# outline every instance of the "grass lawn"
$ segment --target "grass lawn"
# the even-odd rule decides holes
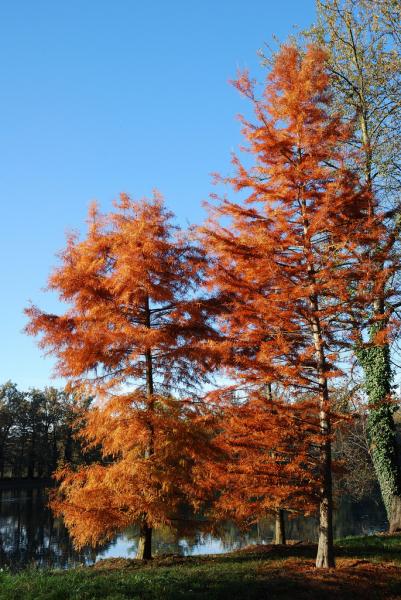
[[[315,545],[305,544],[284,547],[259,546],[228,554],[199,557],[160,557],[144,565],[133,559],[110,559],[101,561],[94,567],[77,568],[67,571],[25,571],[15,575],[3,571],[0,575],[0,600],[101,600],[157,600],[201,599],[210,600],[275,600],[330,600],[355,599],[372,600],[376,599],[401,600],[401,536],[370,536],[346,539],[337,541],[337,569],[324,571],[314,569]]]

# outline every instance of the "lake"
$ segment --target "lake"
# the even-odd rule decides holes
[[[113,557],[135,557],[138,533],[134,527],[115,537],[114,541],[95,549],[87,548],[78,552],[73,547],[67,531],[60,519],[55,519],[47,506],[47,497],[45,489],[41,487],[18,488],[20,489],[0,489],[0,567],[16,570],[29,566],[67,568],[81,564],[92,564],[99,559]],[[271,543],[273,535],[274,520],[267,518],[262,520],[249,531],[241,533],[233,524],[228,523],[221,527],[218,533],[209,534],[200,520],[181,520],[175,529],[162,528],[154,532],[153,554],[166,554],[195,555],[226,552],[256,543]],[[354,502],[343,496],[337,502],[334,524],[336,538],[352,535],[363,535],[385,530],[387,525],[384,509],[379,499],[369,499],[362,502]],[[317,537],[317,521],[313,518],[286,519],[287,539],[315,541]]]

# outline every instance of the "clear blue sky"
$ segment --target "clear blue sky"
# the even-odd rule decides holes
[[[66,230],[83,229],[88,203],[96,198],[105,210],[121,190],[140,197],[158,188],[182,225],[205,218],[201,204],[212,190],[210,172],[230,172],[230,152],[240,144],[240,126],[235,116],[248,110],[245,102],[228,83],[238,68],[249,68],[258,79],[264,75],[257,52],[276,35],[284,41],[296,25],[307,28],[314,19],[314,0],[164,0],[3,0],[0,5],[0,118],[1,284],[0,306],[2,341],[0,348],[0,383],[11,378],[23,389],[33,386],[60,385],[61,381],[51,379],[53,360],[43,357],[34,340],[21,333],[25,323],[23,309],[30,300],[47,310],[57,310],[57,299],[42,291],[52,266],[56,264],[55,254],[63,247]]]

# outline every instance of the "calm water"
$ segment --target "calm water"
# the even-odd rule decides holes
[[[45,491],[40,488],[34,489],[0,490],[0,567],[7,566],[12,569],[19,569],[29,565],[65,568],[79,564],[91,564],[97,560],[110,557],[135,557],[137,543],[137,531],[133,528],[118,536],[108,545],[94,549],[88,548],[79,552],[74,550],[65,527],[59,519],[54,519],[51,512],[46,505],[47,500]],[[273,522],[266,518],[246,533],[241,533],[232,525],[228,524],[217,534],[212,535],[205,530],[205,526],[198,522],[181,521],[176,530],[164,529],[156,531],[154,537],[154,554],[171,553],[185,555],[195,555],[228,552],[251,544],[271,542],[273,534]],[[387,525],[382,505],[376,501],[354,503],[343,497],[337,508],[335,516],[335,537],[351,535],[368,534],[386,529]],[[298,518],[287,521],[287,537],[291,539],[315,541],[317,534],[317,524],[315,519]]]

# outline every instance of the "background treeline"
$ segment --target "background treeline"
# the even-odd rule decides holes
[[[0,478],[50,478],[57,467],[64,463],[89,464],[99,459],[96,452],[83,452],[81,440],[76,435],[85,409],[91,407],[91,399],[79,401],[71,394],[53,387],[47,387],[43,390],[30,388],[28,392],[19,390],[16,384],[9,381],[0,386]],[[356,500],[360,500],[367,497],[377,497],[377,479],[375,475],[370,454],[367,430],[367,411],[358,395],[344,388],[339,390],[337,399],[338,409],[345,414],[353,415],[356,419],[346,420],[337,433],[334,448],[334,454],[341,467],[334,478],[339,493],[344,492]],[[400,428],[401,415],[397,420],[397,432]],[[397,437],[401,438],[400,432]]]
[[[6,382],[0,386],[0,478],[49,478],[56,468],[64,462],[81,463],[91,459],[89,455],[84,456],[79,442],[74,437],[74,431],[79,425],[79,413],[90,406],[90,400],[79,402],[72,395],[49,386],[43,390],[32,388],[28,392],[19,390],[14,383]]]

